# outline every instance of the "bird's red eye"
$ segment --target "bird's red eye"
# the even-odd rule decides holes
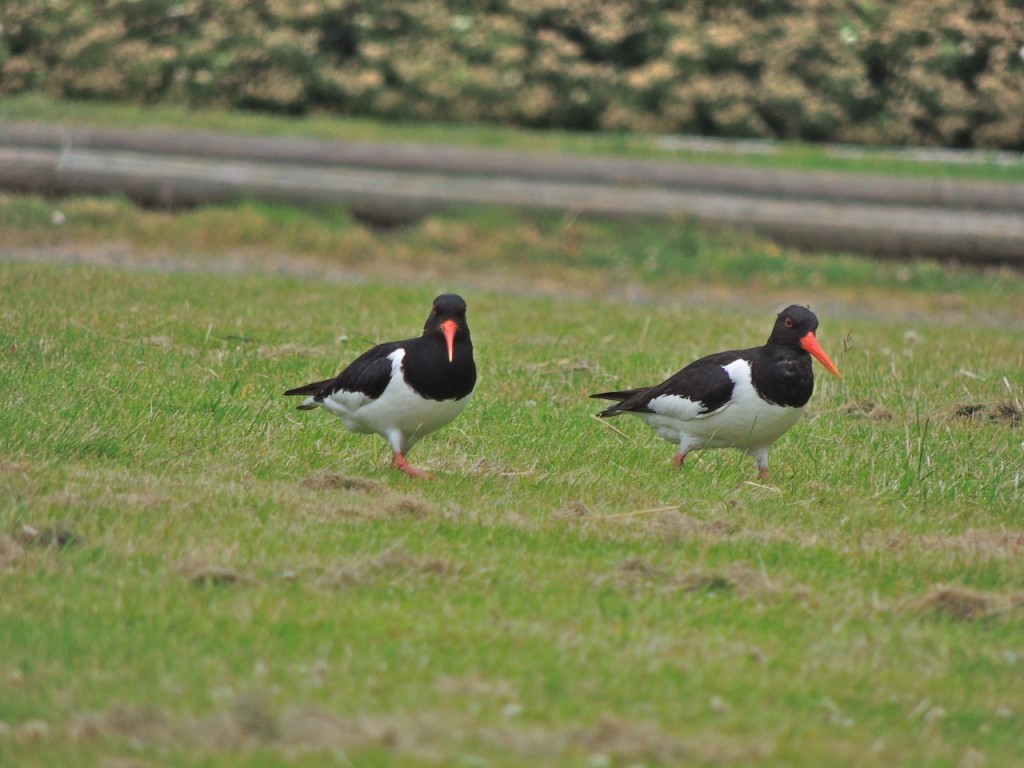
[[[790,328],[794,327],[793,326],[793,322],[789,317],[785,317],[784,319],[784,323],[785,327]]]

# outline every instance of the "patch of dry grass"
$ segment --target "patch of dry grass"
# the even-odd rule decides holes
[[[868,398],[862,398],[845,404],[840,408],[840,412],[848,415],[865,418],[871,421],[890,421],[897,418],[895,413],[887,407]]]
[[[883,549],[891,551],[911,551],[927,554],[939,554],[944,553],[958,555],[979,561],[1009,559],[1020,557],[1024,552],[1024,531],[979,529],[970,529],[961,534],[947,535],[924,534],[909,536],[905,534],[888,533],[864,542],[866,549]]]
[[[804,600],[811,591],[804,585],[784,585],[772,577],[763,569],[758,569],[745,562],[735,562],[721,569],[702,568],[666,569],[653,565],[642,557],[632,557],[621,562],[610,572],[597,577],[597,583],[612,583],[628,588],[651,586],[670,592],[730,593],[740,598],[764,601],[772,601],[790,597]]]
[[[19,561],[26,557],[26,553],[24,547],[13,538],[6,535],[0,535],[0,571],[9,571],[13,569]]]
[[[66,547],[78,546],[82,544],[82,538],[72,530],[68,528],[46,526],[38,528],[26,523],[22,525],[15,535],[19,542],[25,547],[60,550]]]
[[[320,582],[327,587],[341,587],[358,585],[381,581],[392,584],[405,579],[419,580],[423,578],[455,578],[467,571],[464,564],[437,557],[413,555],[401,549],[393,548],[376,555],[351,558],[335,563],[329,567]]]
[[[1023,410],[1020,402],[1016,400],[1008,400],[988,404],[984,403],[967,403],[956,405],[953,410],[954,416],[979,422],[990,422],[1018,428],[1021,424]]]
[[[958,585],[936,585],[929,590],[927,594],[914,604],[914,608],[921,613],[936,615],[959,621],[974,621],[1000,618],[1017,619],[1024,618],[1024,592],[1000,593],[975,589]]]
[[[219,586],[243,583],[252,584],[257,583],[254,578],[233,568],[215,563],[199,556],[192,556],[184,559],[176,564],[175,570],[191,583],[198,586]]]
[[[380,494],[386,492],[387,488],[386,484],[380,481],[369,478],[346,475],[335,471],[321,471],[309,476],[302,481],[304,486],[316,490],[341,490]]]
[[[357,754],[368,749],[383,748],[402,758],[446,762],[471,749],[495,750],[517,760],[543,765],[556,765],[582,757],[590,764],[678,764],[681,760],[705,763],[755,762],[772,754],[771,745],[748,738],[689,740],[673,735],[653,723],[603,715],[592,724],[561,728],[531,723],[480,724],[457,713],[437,710],[389,715],[337,715],[316,708],[276,707],[266,695],[256,693],[238,697],[230,709],[201,717],[171,715],[151,707],[121,707],[73,716],[62,729],[73,743],[84,745],[111,740],[132,745],[137,749],[154,749],[202,753],[212,757],[262,748],[272,749],[291,759],[303,759],[319,753]],[[56,728],[42,720],[19,738],[41,741],[57,736]]]
[[[321,500],[306,510],[322,523],[341,520],[353,520],[367,522],[398,518],[426,518],[438,513],[437,506],[425,500],[404,494],[387,492],[379,495],[354,496],[350,494],[348,498],[335,500]]]

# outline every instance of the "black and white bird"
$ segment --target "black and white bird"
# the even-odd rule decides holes
[[[377,345],[360,356],[334,378],[287,390],[284,395],[308,397],[298,408],[303,411],[321,407],[340,418],[348,430],[357,433],[377,433],[388,441],[394,451],[392,466],[414,477],[428,477],[427,473],[411,466],[406,459],[407,454],[422,437],[448,424],[465,408],[475,389],[476,374],[471,337],[466,318],[467,306],[461,296],[445,293],[435,298],[422,335],[416,338]]]
[[[794,305],[780,312],[766,345],[748,349],[721,352],[696,360],[657,386],[596,394],[590,397],[619,401],[597,415],[604,418],[631,412],[646,421],[661,438],[679,446],[674,463],[680,467],[690,451],[707,448],[736,448],[744,451],[756,461],[761,479],[768,478],[768,455],[773,443],[799,420],[813,392],[814,384],[811,355],[836,377],[841,374],[816,340],[818,318],[808,308]]]

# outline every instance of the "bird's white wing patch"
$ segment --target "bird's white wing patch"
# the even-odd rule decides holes
[[[358,409],[372,400],[363,393],[346,390],[340,390],[324,398],[322,405],[328,410],[340,416],[347,416],[355,413]]]
[[[750,363],[746,360],[740,358],[722,367],[733,381],[734,387],[731,401],[743,400],[750,396],[758,397],[756,391],[753,386],[751,367]]]
[[[683,421],[693,420],[702,416],[700,412],[703,408],[703,404],[699,401],[695,401],[678,395],[662,395],[652,399],[647,406],[656,414]]]

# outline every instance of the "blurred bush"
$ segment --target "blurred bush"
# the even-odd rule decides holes
[[[721,0],[163,0],[8,0],[0,9],[0,95],[37,91],[59,96],[238,107],[298,114],[315,110],[383,118],[499,122],[526,126],[965,147],[1024,149],[1024,0]]]

